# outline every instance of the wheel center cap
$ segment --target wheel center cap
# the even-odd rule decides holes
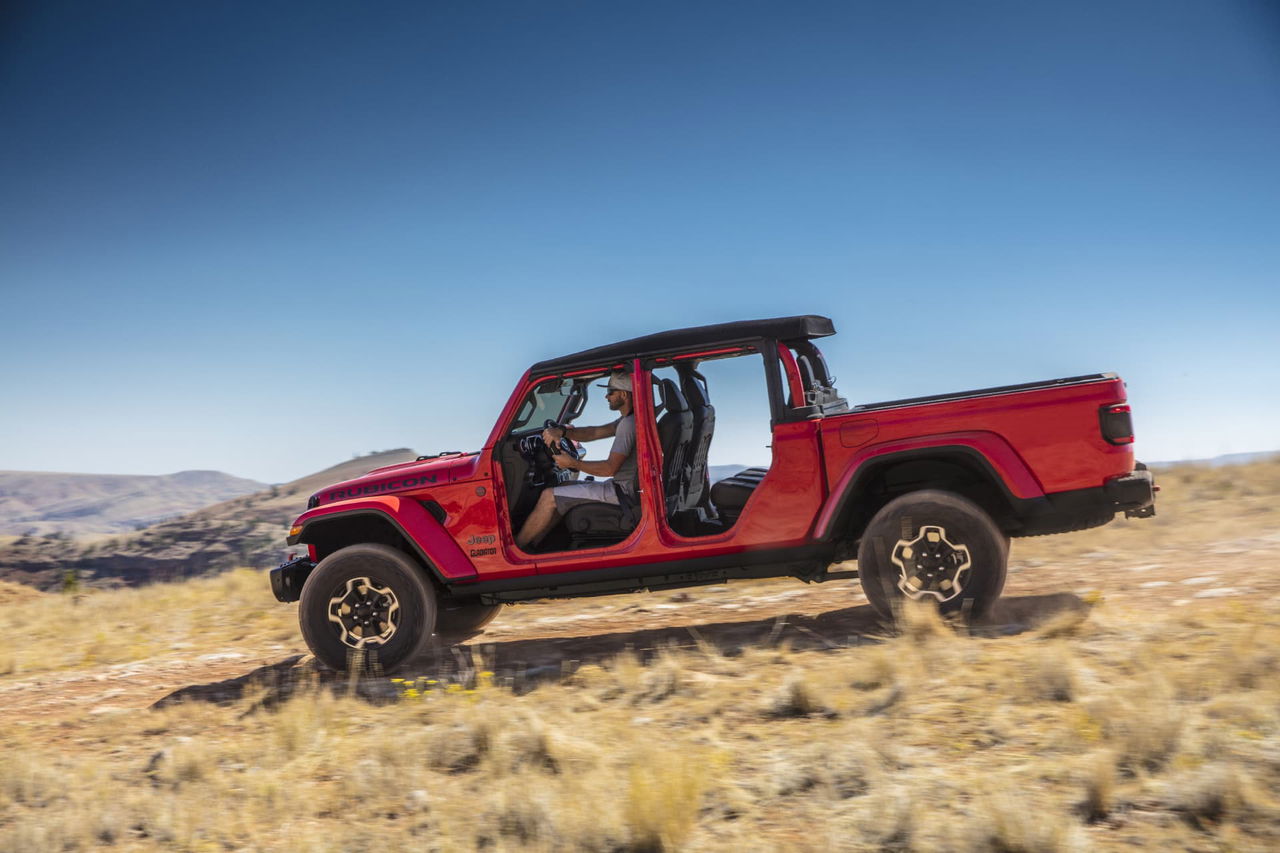
[[[921,527],[914,539],[899,539],[891,553],[891,561],[899,570],[898,588],[906,597],[918,600],[928,596],[946,602],[960,595],[966,582],[970,565],[970,555],[967,546],[948,539],[946,529],[940,526],[927,525]]]
[[[397,630],[400,613],[399,602],[393,590],[367,577],[352,578],[330,598],[328,610],[328,621],[334,625],[342,643],[351,648],[362,649],[372,645],[382,645],[389,641]]]

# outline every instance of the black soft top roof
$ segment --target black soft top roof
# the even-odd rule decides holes
[[[534,364],[530,370],[534,373],[552,372],[577,366],[592,366],[638,357],[663,354],[709,346],[726,345],[764,338],[788,341],[828,336],[835,333],[833,323],[829,318],[817,315],[798,316],[733,322],[667,331],[605,345]]]

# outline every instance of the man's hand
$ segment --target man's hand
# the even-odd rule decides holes
[[[565,434],[565,428],[561,427],[550,427],[543,430],[542,435],[544,442],[550,447],[558,443]]]
[[[554,462],[557,467],[567,470],[573,470],[573,467],[576,462],[572,457],[566,454],[553,453],[552,456]]]

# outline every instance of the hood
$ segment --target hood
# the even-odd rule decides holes
[[[361,476],[327,486],[316,493],[308,503],[308,508],[357,497],[390,494],[409,491],[418,491],[432,486],[469,479],[475,475],[480,453],[465,454],[453,454],[377,468]]]

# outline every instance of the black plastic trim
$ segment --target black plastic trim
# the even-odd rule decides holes
[[[766,379],[766,384],[771,413],[771,429],[787,418],[788,413],[786,408],[782,377],[783,369],[778,352],[778,341],[768,340],[762,350]]]
[[[1150,471],[1143,468],[1123,477],[1116,478],[1107,482],[1103,489],[1108,500],[1119,510],[1128,510],[1141,509],[1154,504],[1154,479]]]
[[[1104,486],[1046,494],[1045,505],[1038,507],[1022,507],[1021,512],[1022,527],[1013,535],[1040,535],[1084,529],[1109,522],[1117,512],[1124,512],[1127,516],[1142,518],[1154,516],[1154,480],[1145,466],[1128,475],[1109,480]]]
[[[439,503],[433,500],[424,500],[419,502],[437,522],[444,526],[447,519],[447,513]]]
[[[306,558],[299,558],[286,563],[270,571],[270,580],[273,594],[278,601],[285,602],[291,602],[299,600],[303,586],[307,578],[315,567],[315,563]]]
[[[826,544],[783,549],[775,549],[592,570],[583,570],[474,582],[454,582],[449,584],[450,593],[457,597],[495,596],[493,600],[513,601],[534,598],[605,594],[630,589],[665,588],[713,583],[729,577],[768,577],[798,574],[801,568],[811,569],[806,575],[818,576],[833,557],[833,548]],[[712,577],[703,575],[718,572],[749,572]],[[764,573],[750,571],[753,567],[768,567]],[[529,595],[503,595],[525,592]]]

